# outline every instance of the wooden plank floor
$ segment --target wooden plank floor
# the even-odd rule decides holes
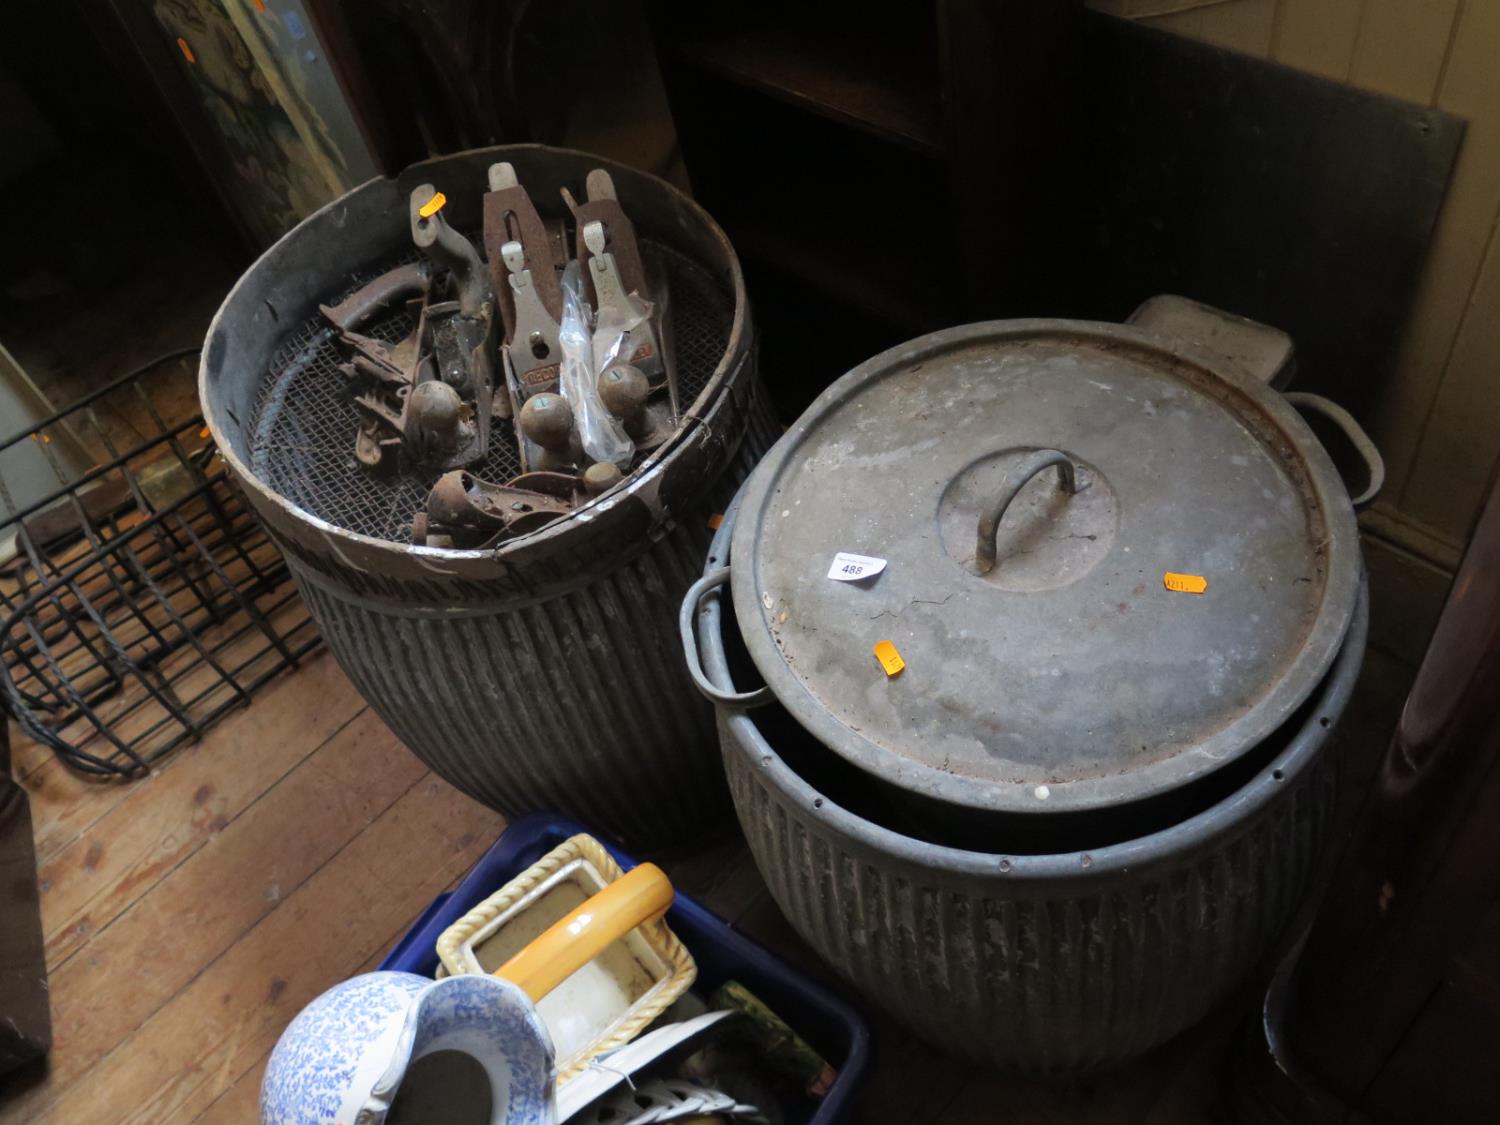
[[[68,772],[49,753],[18,739],[15,770],[33,800],[55,1043],[47,1068],[0,1080],[0,1121],[65,1123],[254,1121],[257,1088],[265,1059],[287,1021],[323,988],[376,962],[431,898],[457,880],[503,828],[503,820],[432,776],[370,712],[326,652],[272,683],[256,699],[137,783],[95,785]]]
[[[0,1079],[0,1122],[91,1123],[253,1123],[261,1071],[282,1028],[303,1005],[335,982],[372,967],[432,897],[455,882],[503,829],[503,818],[467,799],[426,770],[370,711],[325,652],[279,678],[195,745],[179,750],[146,780],[120,785],[96,785],[67,772],[50,753],[17,737],[14,771],[32,796],[56,1044],[47,1065]],[[861,1102],[860,1120],[878,1123],[1017,1121],[1148,1125],[1225,1120],[1219,1101],[1226,1048],[1244,1008],[1226,1013],[1127,1071],[1065,1085],[1040,1085],[979,1072],[938,1055],[882,1019],[875,1019],[877,1063]],[[678,886],[820,979],[839,987],[779,916],[731,825],[717,839],[662,861]],[[1366,744],[1378,745],[1401,697],[1404,671],[1376,658],[1367,670]]]

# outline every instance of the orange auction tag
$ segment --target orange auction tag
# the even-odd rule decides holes
[[[873,652],[888,677],[894,677],[904,669],[905,663],[892,641],[888,640],[881,640],[874,645]]]
[[[1204,594],[1208,586],[1207,580],[1204,576],[1169,572],[1165,572],[1163,576],[1163,583],[1166,589],[1175,592],[1186,593],[1198,595]]]
[[[446,203],[446,196],[441,192],[436,192],[428,202],[419,208],[418,215],[423,218],[430,218],[442,209]]]

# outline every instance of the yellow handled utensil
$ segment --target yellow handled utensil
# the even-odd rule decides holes
[[[666,875],[654,864],[644,863],[626,873],[552,925],[497,970],[494,974],[517,985],[536,1003],[568,977],[629,931],[664,914],[673,901],[674,891]]]

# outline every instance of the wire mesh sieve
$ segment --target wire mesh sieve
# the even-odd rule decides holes
[[[343,358],[336,345],[336,332],[317,316],[296,329],[279,345],[258,395],[251,423],[250,465],[255,476],[308,513],[348,531],[393,542],[409,542],[412,515],[422,509],[437,473],[422,474],[403,468],[391,474],[375,474],[355,460],[354,443],[359,416],[353,404],[353,388],[337,368]],[[674,330],[676,363],[683,407],[688,408],[709,381],[727,346],[733,317],[733,300],[703,267],[662,246],[646,243],[643,248],[657,275],[665,279]],[[476,477],[499,483],[521,472],[512,422],[495,418],[487,456],[469,468]],[[361,332],[391,345],[403,339],[415,325],[414,314],[402,306],[386,309],[360,328]],[[374,277],[417,256],[410,252],[393,256],[372,269],[351,275],[342,291],[329,297],[332,305]]]

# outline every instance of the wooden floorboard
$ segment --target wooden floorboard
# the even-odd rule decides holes
[[[170,1000],[195,976],[322,868],[338,852],[425,776],[425,768],[366,710],[268,792],[213,843],[184,862],[52,975],[52,989],[57,1005],[55,1075],[64,1084],[95,1064]],[[130,982],[106,1005],[81,1003],[100,979],[121,972]]]
[[[222,833],[252,805],[363,710],[363,703],[329,656],[319,657],[303,674],[283,680],[265,696],[266,707],[252,707],[227,727],[213,754],[193,754],[154,775],[124,789],[124,796],[82,836],[57,850],[39,866],[44,896],[43,919],[50,964],[61,965],[85,941],[111,923],[126,907]]]
[[[50,750],[18,734],[14,743],[17,778],[30,795],[38,860],[44,863],[103,819],[122,801],[139,800],[138,791],[160,783],[165,776],[195,770],[206,777],[225,776],[244,767],[239,759],[275,742],[290,742],[305,753],[315,749],[329,729],[321,713],[326,708],[334,724],[348,719],[364,704],[328,653],[310,658],[297,672],[273,680],[246,707],[231,713],[196,746],[187,746],[164,759],[156,771],[146,779],[97,781],[70,771]],[[256,769],[244,770],[253,784],[267,785],[278,775]],[[103,839],[89,841],[107,847]]]
[[[501,831],[503,821],[429,774],[366,707],[330,656],[322,654],[275,681],[196,743],[170,756],[145,780],[100,785],[79,777],[33,746],[18,764],[34,804],[55,1044],[46,1066],[0,1080],[0,1122],[110,1122],[215,1120],[252,1122],[261,1069],[285,1022],[317,992],[373,964],[432,897],[455,881]]]
[[[502,826],[499,818],[430,775],[422,780],[183,988],[92,1070],[87,1081],[69,1083],[35,1120],[61,1125],[76,1122],[190,1122],[262,1060],[291,1017],[324,989],[355,972],[396,931],[477,858]]]
[[[258,1121],[258,1100],[261,1081],[271,1052],[269,1048],[264,1055],[253,1064],[226,1090],[193,1119],[194,1125],[243,1125]],[[387,940],[379,944],[378,950],[352,971],[350,975],[376,970],[388,951],[405,932],[408,927],[404,922],[401,927],[390,934]]]

